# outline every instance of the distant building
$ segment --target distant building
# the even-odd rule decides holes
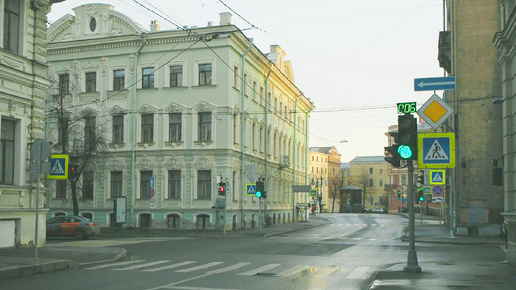
[[[219,25],[161,31],[158,21],[152,21],[148,30],[107,4],[86,4],[73,9],[75,15],[64,15],[49,28],[49,75],[52,81],[52,89],[48,96],[47,106],[53,109],[56,94],[64,94],[69,102],[69,120],[79,117],[73,126],[61,121],[47,122],[48,139],[55,142],[60,139],[59,126],[69,127],[67,143],[70,149],[81,148],[86,136],[97,134],[106,142],[106,150],[98,153],[92,161],[81,165],[82,190],[79,194],[79,214],[93,219],[106,226],[117,226],[113,209],[115,198],[126,197],[126,226],[142,227],[213,229],[225,222],[229,230],[257,226],[259,217],[258,200],[253,194],[252,184],[263,177],[267,197],[261,207],[271,223],[295,221],[295,203],[305,201],[306,195],[292,194],[292,184],[306,184],[309,114],[313,105],[295,85],[292,67],[280,46],[273,45],[268,54],[263,54],[231,21],[231,13],[221,13]],[[70,213],[73,208],[67,181],[49,183],[51,191],[47,197],[51,215]],[[223,221],[217,207],[224,206],[224,199],[218,192],[218,182],[225,182],[227,187],[226,197],[227,219]]]
[[[340,184],[341,180],[340,175],[340,159],[341,155],[335,147],[309,147],[309,172],[308,176],[312,186],[317,187],[319,191],[318,193],[322,198],[322,207],[324,212],[335,212],[335,205],[339,203],[334,203],[334,197],[338,200]],[[338,213],[338,205],[336,211]]]
[[[388,163],[385,161],[384,156],[358,156],[350,161],[350,184],[358,188],[362,189],[362,205],[364,210],[385,211],[388,209],[389,201],[389,197],[388,193],[385,189],[385,186],[388,179]]]

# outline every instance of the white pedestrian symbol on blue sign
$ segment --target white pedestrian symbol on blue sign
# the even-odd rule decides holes
[[[437,172],[433,174],[433,179],[431,180],[435,183],[438,183],[443,181],[443,179],[440,173],[438,172]]]
[[[432,145],[428,151],[425,157],[426,160],[448,160],[449,158],[446,153],[443,149],[441,145],[439,143],[437,139],[435,139]]]
[[[56,159],[55,162],[52,167],[50,173],[55,174],[64,174],[65,172],[64,168],[59,159]]]

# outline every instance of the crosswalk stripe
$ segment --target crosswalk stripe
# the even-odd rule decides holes
[[[366,273],[370,268],[371,267],[363,266],[358,266],[360,267],[356,267],[346,278],[347,279],[363,279],[363,278]]]
[[[198,270],[209,268],[220,264],[223,264],[223,262],[211,262],[206,264],[194,267],[183,269],[175,271],[176,272],[181,272],[183,273],[188,272],[192,272]]]
[[[346,268],[344,268],[339,266],[337,266],[330,268],[322,269],[315,274],[315,278],[324,278],[332,274],[338,270],[341,271]]]
[[[293,275],[299,272],[308,268],[310,266],[308,265],[297,265],[287,270],[277,274],[276,276],[281,277],[288,277]]]
[[[265,271],[270,270],[281,265],[282,264],[270,264],[245,272],[240,273],[237,275],[251,276]]]
[[[152,266],[156,265],[171,262],[168,260],[164,260],[160,261],[152,262],[136,265],[135,265],[123,268],[114,269],[112,270],[122,271],[127,270],[131,270],[140,269],[145,267]]]
[[[226,267],[226,268],[219,269],[206,272],[206,274],[215,274],[222,273],[238,269],[248,265],[252,263],[248,263],[244,262],[245,263],[238,263],[234,265]]]
[[[177,263],[160,267],[156,268],[143,270],[143,271],[148,272],[154,272],[164,270],[171,269],[183,266],[197,262],[195,261],[184,261],[186,262]]]
[[[101,269],[111,267],[122,266],[137,263],[145,261],[146,260],[131,260],[133,261],[129,261],[119,262],[107,264],[95,266],[93,267],[85,268],[86,270]]]

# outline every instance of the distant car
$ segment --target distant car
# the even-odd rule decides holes
[[[82,240],[87,239],[94,235],[100,235],[100,229],[99,225],[92,221],[83,217],[77,216],[57,216],[50,219],[46,222],[46,233],[47,237],[73,237],[78,240]]]
[[[371,209],[371,212],[383,213],[385,212],[384,208],[374,208],[376,209]]]

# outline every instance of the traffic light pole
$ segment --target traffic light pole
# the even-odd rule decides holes
[[[421,268],[418,264],[417,258],[417,254],[415,248],[415,243],[414,226],[415,222],[414,207],[414,184],[413,180],[414,174],[414,167],[412,158],[407,160],[408,170],[408,198],[409,224],[409,250],[407,260],[407,265],[403,268],[407,272],[421,272]]]

